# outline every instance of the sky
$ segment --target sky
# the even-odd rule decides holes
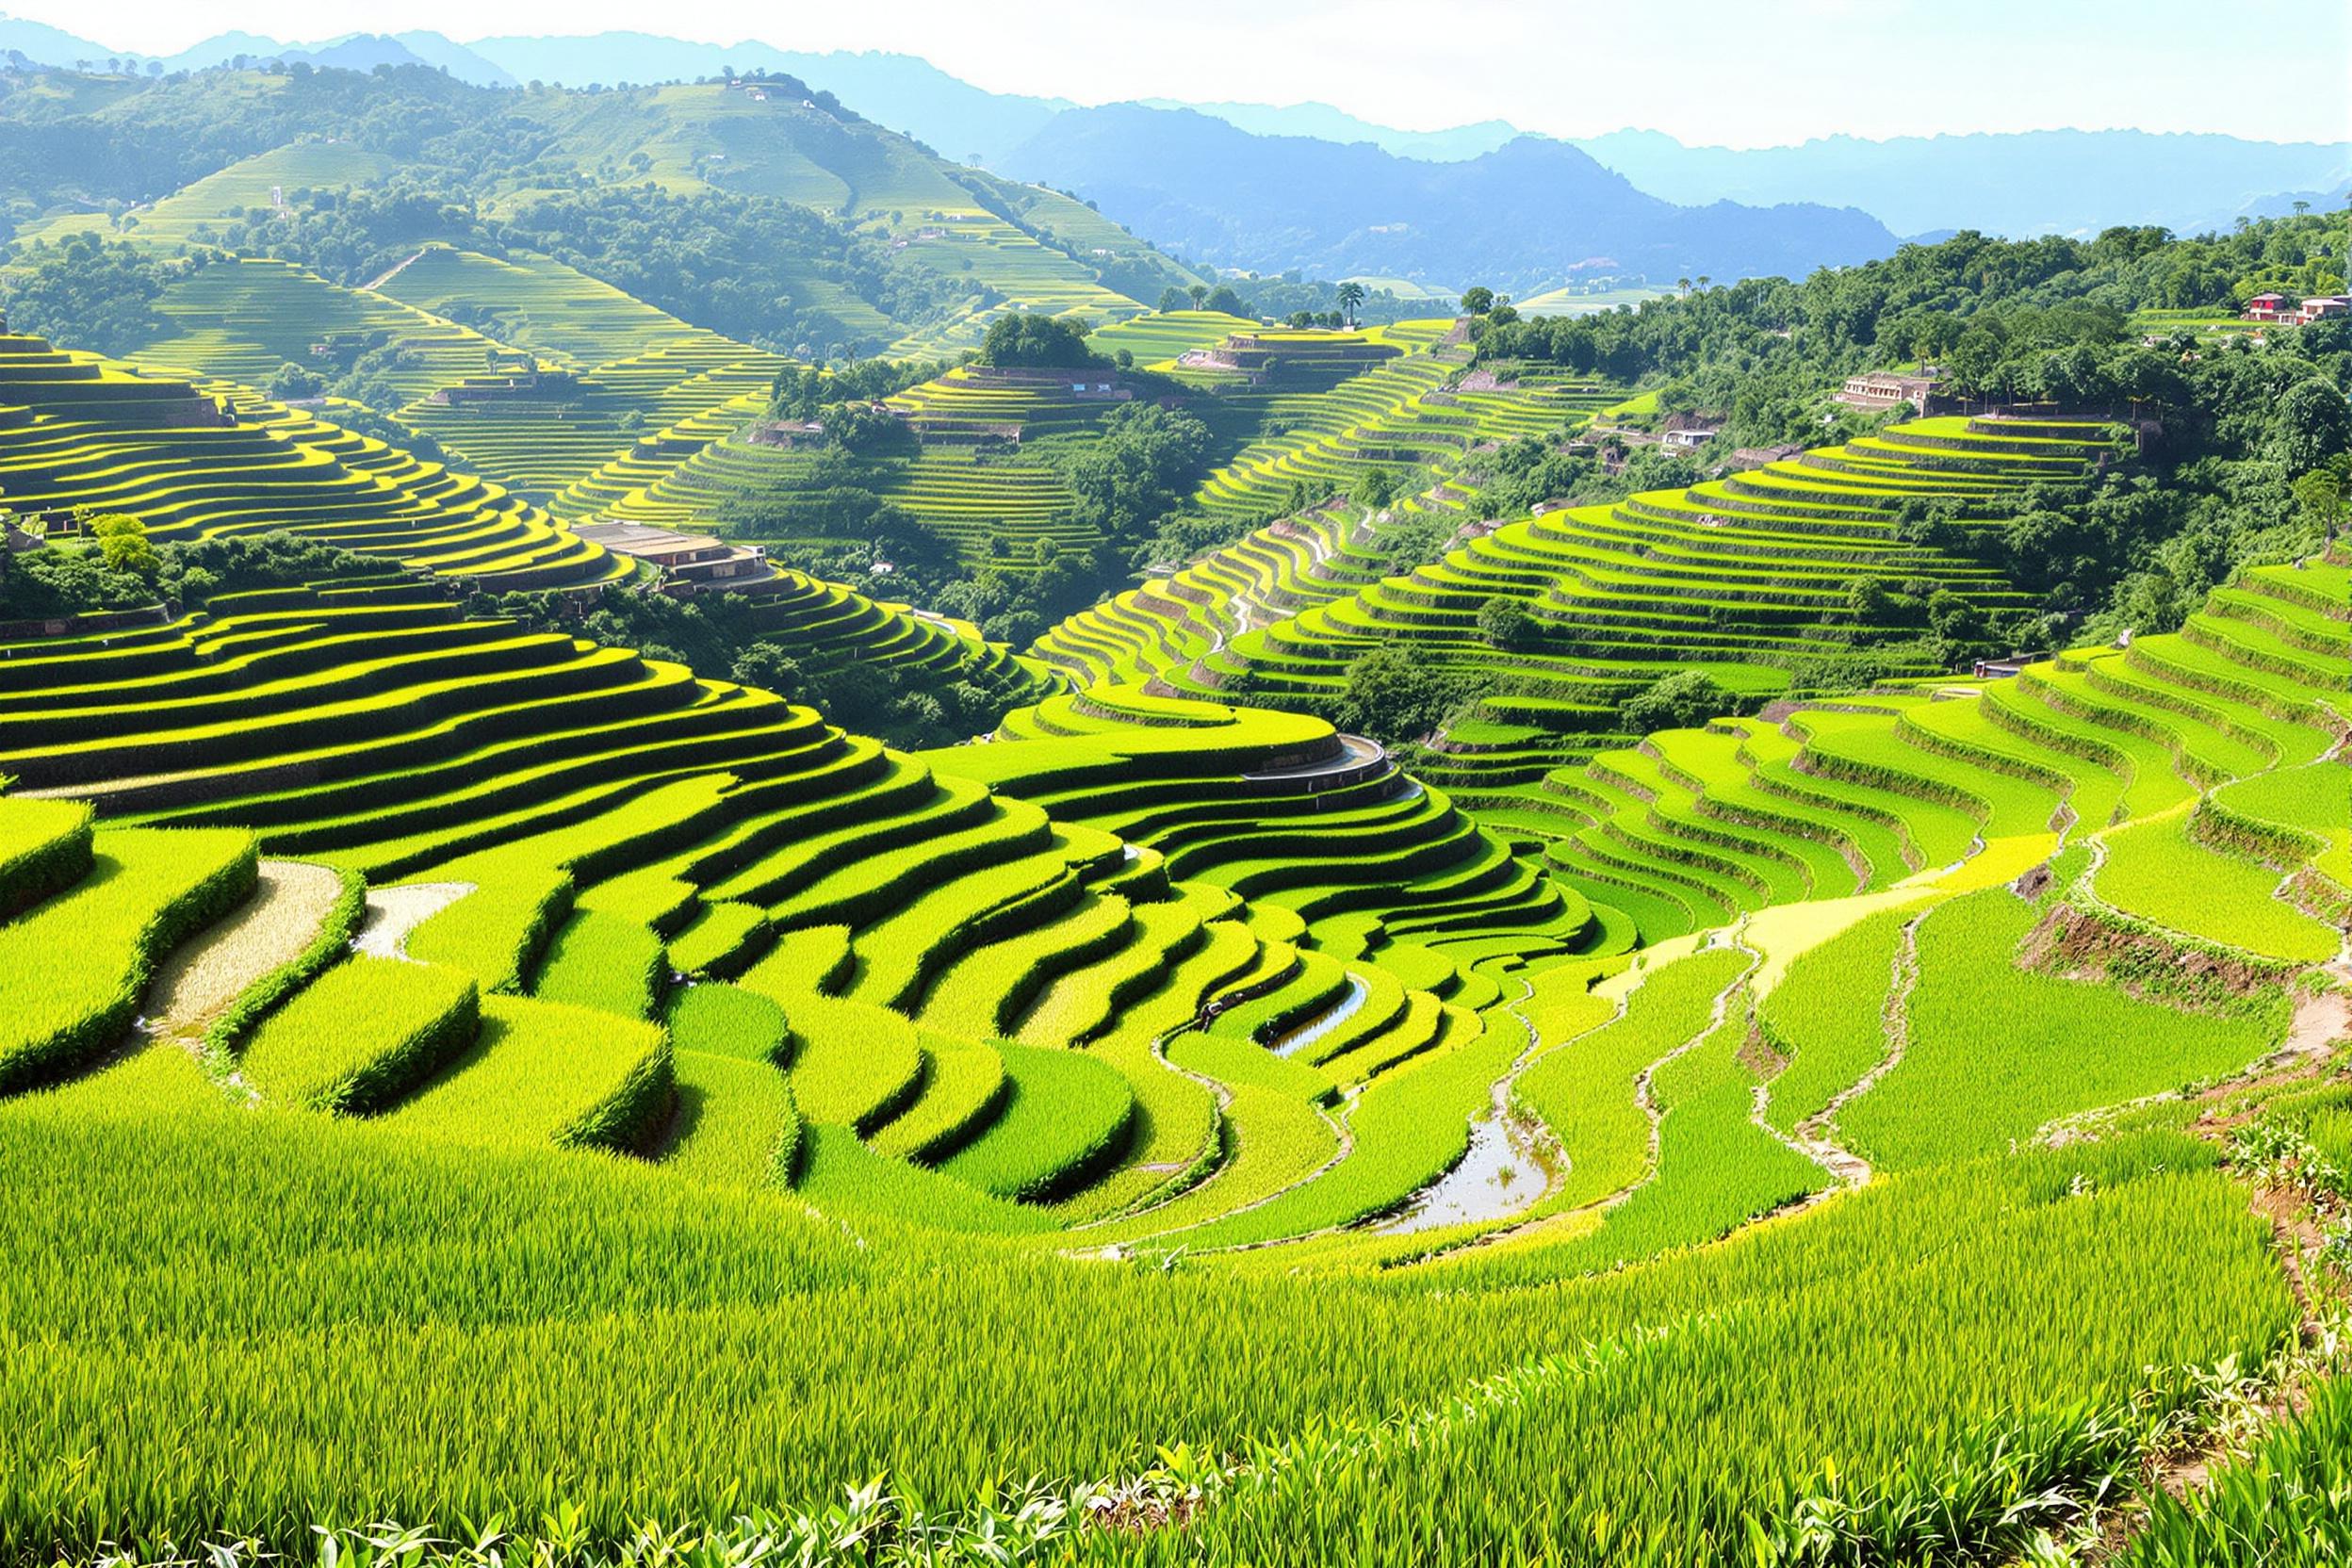
[[[465,43],[486,36],[639,29],[720,44],[754,39],[791,50],[875,49],[915,54],[986,89],[1099,103],[1146,97],[1283,104],[1318,100],[1377,122],[1422,131],[1494,118],[1552,136],[1587,136],[1629,126],[1663,130],[1688,142],[1754,147],[1840,133],[1864,137],[2062,128],[2217,131],[2265,140],[2352,140],[2352,7],[2340,0],[1688,0],[1654,7],[1560,0],[1205,0],[1156,8],[1112,0],[685,0],[651,9],[640,0],[8,0],[8,11],[126,50],[168,55],[231,27],[298,43],[360,31],[435,30]]]

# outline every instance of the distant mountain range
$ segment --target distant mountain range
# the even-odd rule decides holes
[[[1576,144],[1653,194],[1676,203],[1817,201],[1869,209],[1899,233],[1966,227],[2014,236],[2092,233],[2117,224],[2158,224],[2187,234],[2224,225],[2249,204],[2283,191],[2340,188],[2352,172],[2352,144],[2256,142],[2228,136],[2077,130],[1903,138],[1875,141],[1839,136],[1786,147],[1747,150],[1689,146],[1660,132],[1628,130],[1579,140]]]
[[[1650,197],[1689,209],[1732,202],[1743,210],[1788,205],[1867,211],[1895,236],[1917,237],[1969,227],[2005,235],[2085,234],[2118,223],[2155,223],[2185,233],[2225,226],[2234,218],[2286,211],[2293,201],[2336,202],[2352,179],[2352,143],[2266,143],[2221,135],[2068,130],[1866,140],[1843,136],[1759,150],[1687,145],[1661,131],[1627,129],[1551,145],[1577,148]],[[1103,113],[1062,99],[988,92],[906,54],[786,51],[754,40],[721,46],[631,31],[560,37],[491,37],[462,44],[435,33],[366,34],[300,44],[233,31],[153,62],[163,71],[213,66],[241,56],[367,70],[380,64],[425,63],[476,85],[645,83],[763,70],[792,74],[948,158],[1049,180],[1093,200],[1136,208],[1148,199],[1179,224],[1152,236],[1180,248],[1209,233],[1197,219],[1175,220],[1200,194],[1149,145],[1133,145],[1122,164]],[[1319,102],[1282,106],[1148,100],[1142,111],[1191,110],[1258,139],[1222,145],[1251,167],[1228,172],[1249,187],[1301,168],[1297,138],[1464,171],[1524,137],[1501,119],[1428,132],[1380,125]],[[1215,254],[1265,270],[1280,258],[1347,248],[1322,225],[1278,225],[1262,238],[1254,221],[1220,235]],[[43,24],[0,17],[0,53],[57,65],[127,57],[106,46]],[[1405,198],[1415,179],[1376,161],[1362,167],[1385,171],[1375,206]],[[1772,221],[1726,215],[1766,254]],[[1438,207],[1379,219],[1429,230]],[[1362,248],[1416,253],[1396,242]],[[1695,237],[1707,226],[1693,220],[1680,233]]]
[[[1143,99],[1144,106],[1167,109],[1195,109],[1258,136],[1304,137],[1339,143],[1367,142],[1397,156],[1435,162],[1463,161],[1494,151],[1526,133],[1503,120],[1492,120],[1433,132],[1415,132],[1373,123],[1319,102],[1277,106],[1236,103],[1191,103],[1168,99]]]
[[[1123,105],[1062,113],[1004,160],[1014,177],[1086,193],[1112,220],[1199,262],[1329,277],[1364,275],[1486,284],[1520,291],[1548,287],[1567,278],[1645,274],[1652,282],[1707,273],[1725,280],[1753,273],[1803,273],[1821,265],[1858,262],[1892,252],[1897,237],[1869,214],[1808,204],[1679,206],[1647,194],[1570,144],[1525,136],[1468,160],[1443,164],[1399,157],[1370,144],[1251,135],[1206,113]]]

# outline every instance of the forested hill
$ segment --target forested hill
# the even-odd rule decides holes
[[[1122,105],[1062,114],[1004,161],[1018,176],[1084,192],[1120,222],[1183,253],[1217,265],[1335,276],[1357,274],[1444,282],[1477,276],[1527,293],[1579,275],[1800,275],[1821,266],[1852,264],[1891,253],[1896,237],[1867,213],[1804,204],[1760,208],[1724,202],[1687,208],[1647,195],[1572,145],[1526,137],[1466,162],[1433,163],[1396,156],[1376,146],[1250,134],[1208,114]]]
[[[367,284],[435,239],[492,254],[518,247],[555,256],[699,325],[781,351],[830,354],[956,347],[1006,309],[1084,310],[1099,319],[1129,315],[1196,276],[1075,201],[952,164],[792,76],[626,90],[485,89],[416,65],[361,73],[273,63],[257,70],[220,69],[162,76],[22,70],[0,73],[0,209],[19,241],[93,232],[165,249],[208,245],[297,260],[339,284]]]

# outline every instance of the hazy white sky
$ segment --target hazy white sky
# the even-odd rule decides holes
[[[625,0],[12,0],[8,10],[126,50],[166,55],[232,27],[297,42],[360,31],[437,30],[462,42],[487,36],[638,29],[723,44],[754,38],[789,50],[878,49],[916,54],[982,87],[1097,103],[1153,96],[1202,101],[1326,102],[1375,122],[1425,130],[1494,117],[1554,135],[1586,135],[1630,125],[1664,129],[1688,141],[1762,146],[1839,132],[1867,137],[2066,127],[2220,131],[2266,139],[2352,139],[2352,7],[2340,0],[1688,0],[1655,6],[1532,0],[1195,0],[1161,8],[1114,0],[685,0],[660,8]]]

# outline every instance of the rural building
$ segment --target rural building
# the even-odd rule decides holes
[[[1704,446],[1722,431],[1721,420],[1694,415],[1674,415],[1667,418],[1661,445],[1672,450],[1692,450]]]
[[[574,526],[573,531],[581,539],[656,568],[659,574],[658,590],[678,597],[708,589],[733,591],[768,586],[776,581],[761,547],[734,545],[710,535],[683,533],[645,524],[608,522]]]
[[[2317,296],[2304,300],[2295,314],[2295,320],[2300,324],[2307,324],[2326,318],[2342,315],[2352,309],[2352,296]]]
[[[753,444],[791,450],[822,446],[826,427],[819,420],[786,421],[757,424],[749,433],[748,439]]]
[[[1924,416],[1941,390],[1941,371],[1929,370],[1917,373],[1903,373],[1887,371],[1868,372],[1847,379],[1835,400],[1850,406],[1871,410],[1886,410],[1909,405]]]
[[[2286,318],[2295,307],[2284,296],[2274,292],[2265,292],[2255,295],[2247,302],[2243,313],[2245,319],[2266,322],[2276,322]]]

